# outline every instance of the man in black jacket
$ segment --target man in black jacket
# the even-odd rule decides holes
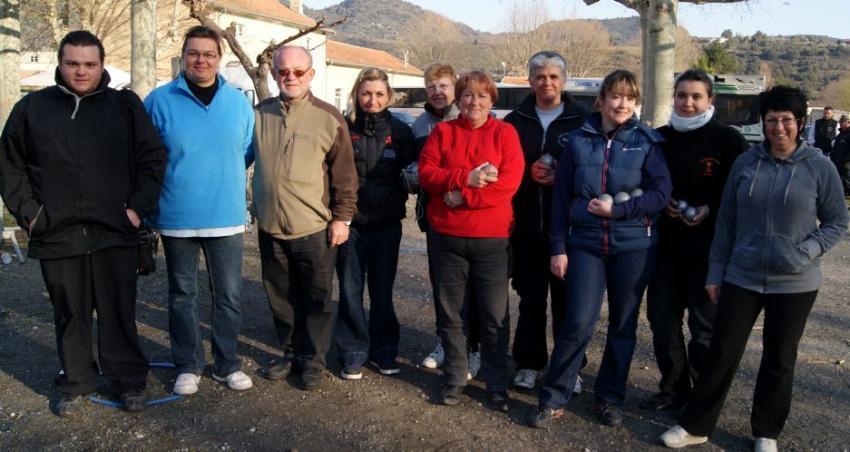
[[[58,53],[57,84],[28,95],[15,105],[0,137],[0,190],[6,204],[20,226],[29,232],[29,256],[40,260],[42,272],[54,311],[58,353],[63,370],[55,380],[60,395],[53,408],[58,416],[72,416],[80,406],[82,396],[96,391],[98,366],[111,381],[113,390],[127,411],[139,411],[145,406],[144,391],[149,366],[139,344],[135,322],[139,220],[156,207],[166,164],[166,151],[138,97],[130,91],[121,92],[108,88],[109,74],[103,69],[104,50],[99,38],[86,31],[72,31],[61,40]],[[99,363],[92,360],[92,311],[97,310]]]
[[[836,120],[833,119],[833,108],[829,106],[826,106],[823,111],[823,117],[815,121],[814,130],[814,146],[818,148],[827,156],[829,156],[832,150],[832,142],[835,138],[838,132]]]
[[[566,61],[557,52],[541,51],[532,56],[528,61],[529,84],[532,90],[521,106],[507,115],[505,121],[512,124],[518,132],[526,162],[526,168],[521,185],[513,201],[516,222],[511,239],[513,258],[513,286],[520,297],[518,321],[513,346],[513,357],[519,370],[512,384],[521,389],[533,389],[548,361],[546,334],[547,308],[547,297],[551,291],[553,319],[553,333],[563,319],[564,283],[551,274],[549,268],[549,224],[556,163],[566,145],[568,133],[582,125],[588,113],[563,91],[566,80]],[[580,379],[576,390],[580,393]]]

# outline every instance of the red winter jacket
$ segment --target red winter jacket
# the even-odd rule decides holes
[[[464,117],[438,124],[426,141],[419,159],[420,186],[433,197],[427,208],[427,218],[432,228],[441,234],[460,237],[481,238],[508,238],[514,219],[512,205],[512,199],[521,182],[525,163],[518,135],[512,126],[498,119],[489,118],[486,123],[474,130]],[[481,188],[467,187],[468,173],[487,161],[498,168],[498,181]],[[465,202],[461,206],[450,208],[442,201],[444,193],[459,189]]]

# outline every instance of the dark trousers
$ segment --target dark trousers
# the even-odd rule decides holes
[[[400,327],[393,305],[393,287],[397,269],[402,228],[400,222],[386,226],[351,226],[348,241],[340,246],[336,266],[339,283],[339,295],[340,301],[335,333],[335,340],[343,365],[354,367],[362,366],[369,357],[379,364],[394,362],[397,356],[400,337]],[[370,304],[368,322],[363,304],[364,287],[368,283]]]
[[[636,332],[641,298],[652,273],[655,261],[655,248],[601,256],[579,248],[569,248],[566,280],[564,321],[558,329],[549,369],[539,395],[539,405],[551,408],[560,408],[568,402],[587,347],[592,338],[600,315],[604,292],[607,288],[609,313],[606,344],[595,386],[596,400],[622,406],[631,362],[636,343]]]
[[[334,314],[332,301],[333,273],[338,248],[330,248],[327,239],[327,234],[324,230],[301,238],[288,240],[277,239],[260,230],[259,237],[263,283],[273,315],[275,329],[286,358],[295,360],[301,368],[324,368],[326,355],[329,348]]]
[[[169,331],[174,363],[178,373],[192,373],[199,375],[204,371],[205,359],[198,310],[198,256],[203,249],[208,274],[211,299],[211,343],[214,360],[214,373],[219,376],[226,376],[241,369],[241,362],[237,356],[238,335],[241,328],[241,299],[243,247],[243,234],[221,237],[191,237],[187,238],[163,237],[163,248],[167,263],[169,287]]]
[[[507,357],[509,337],[508,289],[509,265],[509,243],[507,238],[466,238],[443,235],[429,230],[434,278],[434,296],[437,307],[437,330],[446,353],[444,369],[447,384],[461,386],[467,385],[467,345],[468,339],[464,326],[464,320],[469,308],[468,286],[473,286],[478,303],[477,312],[481,327],[481,342],[482,364],[480,375],[489,391],[505,391],[508,383]]]
[[[790,410],[794,372],[796,362],[798,345],[803,333],[807,319],[817,295],[817,291],[787,294],[760,294],[725,282],[722,287],[717,310],[715,329],[705,367],[696,383],[691,397],[680,418],[680,425],[693,435],[707,436],[712,433],[742,357],[752,328],[760,312],[764,309],[763,351],[755,388],[751,420],[752,433],[756,437],[777,438],[781,432]]]
[[[481,339],[481,328],[478,316],[478,303],[474,287],[470,283],[466,297],[467,308],[464,320],[468,338],[467,342],[469,351],[478,352]],[[429,274],[429,280],[431,281],[432,293],[436,293],[432,256],[430,234],[426,232],[426,241],[427,255]],[[436,323],[439,323],[439,309],[435,298],[434,303]]]
[[[661,392],[670,394],[684,401],[690,394],[693,382],[697,380],[700,370],[705,362],[712,335],[716,308],[709,299],[705,287],[705,279],[707,272],[707,262],[681,262],[673,256],[659,255],[654,274],[650,281],[647,292],[647,315],[653,335],[654,352],[661,377],[659,387]],[[688,325],[691,336],[686,348],[683,331],[684,310],[688,309]]]
[[[547,299],[551,292],[552,328],[555,337],[557,328],[564,320],[564,282],[551,274],[550,265],[549,240],[539,234],[517,233],[511,237],[511,246],[513,259],[512,286],[520,297],[519,312],[513,345],[513,357],[518,369],[542,370],[547,364],[549,357],[546,334],[547,322]]]
[[[40,260],[41,270],[53,308],[58,353],[64,374],[56,378],[56,385],[61,393],[82,395],[94,392],[97,387],[97,365],[93,359],[92,336],[93,311],[97,311],[98,360],[100,367],[112,383],[112,389],[118,393],[131,389],[145,388],[149,363],[140,348],[135,320],[138,249],[131,247],[113,247],[78,256]]]

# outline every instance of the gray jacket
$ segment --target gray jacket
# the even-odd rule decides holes
[[[709,259],[709,269],[706,284],[719,285],[723,281],[761,293],[797,293],[817,290],[821,284],[820,257],[840,240],[847,228],[848,212],[845,204],[841,182],[833,164],[815,148],[803,142],[787,160],[777,160],[769,154],[769,141],[755,146],[737,158],[733,165],[724,189]]]

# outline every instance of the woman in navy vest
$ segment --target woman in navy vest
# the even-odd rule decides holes
[[[605,77],[597,100],[600,111],[589,116],[582,127],[572,132],[557,169],[551,219],[551,270],[554,275],[565,280],[565,319],[557,331],[555,346],[546,379],[540,391],[538,409],[531,421],[532,426],[542,428],[564,414],[563,406],[568,402],[587,346],[592,338],[606,289],[608,293],[609,322],[605,349],[595,385],[596,409],[602,423],[612,426],[622,424],[622,407],[629,369],[636,342],[636,329],[641,298],[654,267],[656,246],[655,219],[668,202],[672,189],[669,173],[659,146],[663,139],[656,131],[639,123],[634,111],[641,92],[633,73],[618,69]]]

